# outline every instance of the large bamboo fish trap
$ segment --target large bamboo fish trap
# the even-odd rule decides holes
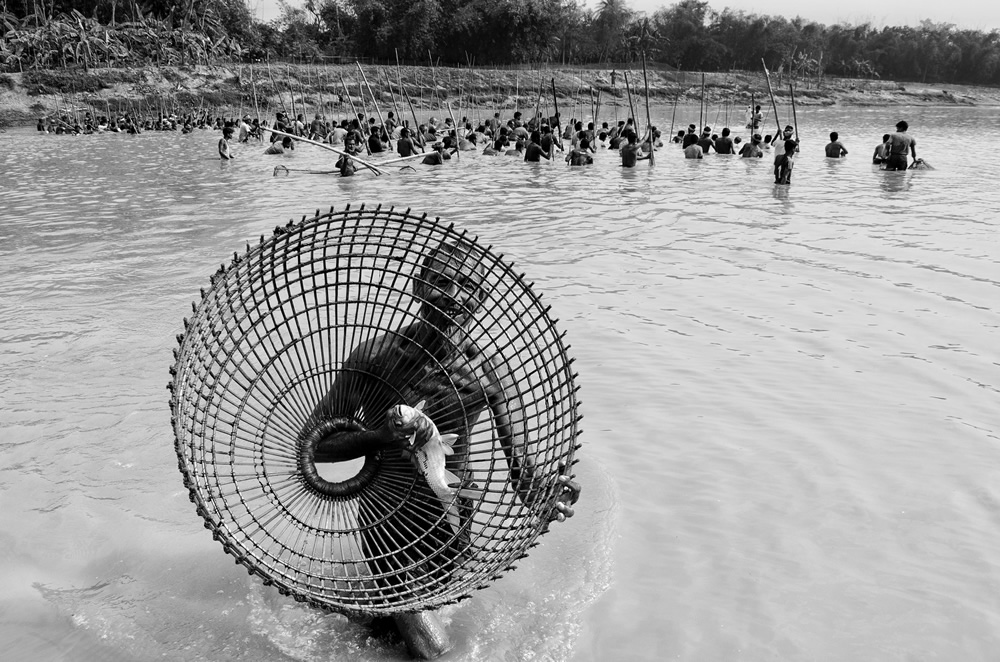
[[[282,593],[319,608],[347,613],[389,614],[435,608],[467,597],[513,567],[546,530],[562,489],[558,477],[570,473],[579,433],[577,390],[565,341],[538,295],[509,262],[450,225],[406,210],[361,207],[322,214],[280,227],[212,275],[178,341],[169,389],[176,450],[186,486],[206,527],[236,561]],[[336,463],[348,475],[328,477],[310,453],[302,432],[324,396],[354,368],[344,363],[354,351],[416,322],[424,302],[413,290],[429,255],[437,246],[463,244],[482,279],[482,305],[465,327],[469,339],[508,371],[515,385],[505,403],[509,420],[521,423],[539,487],[536,498],[522,499],[501,441],[503,425],[490,404],[467,435],[467,473],[482,492],[461,505],[461,530],[455,530],[410,460],[395,450],[371,453],[355,464]],[[340,422],[351,430],[371,429],[380,418],[379,410]],[[397,404],[417,405],[400,394]],[[379,386],[395,395],[392,383]]]

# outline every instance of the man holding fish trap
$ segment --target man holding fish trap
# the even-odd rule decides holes
[[[482,263],[474,245],[461,238],[444,243],[427,254],[412,281],[412,294],[420,304],[417,320],[399,330],[368,337],[356,345],[344,362],[332,387],[322,398],[299,435],[313,441],[316,464],[376,457],[414,476],[413,489],[403,501],[359,510],[357,527],[372,581],[386,597],[404,590],[410,580],[449,582],[471,555],[470,529],[475,500],[500,499],[496,491],[477,486],[469,435],[484,414],[491,420],[506,462],[507,479],[520,503],[531,505],[553,490],[538,474],[520,409],[507,406],[522,394],[506,363],[495,359],[472,338],[478,312],[486,299]],[[395,613],[394,621],[412,656],[429,660],[451,649],[449,638],[434,611]],[[571,518],[581,487],[562,471],[554,481],[557,497],[550,521]]]

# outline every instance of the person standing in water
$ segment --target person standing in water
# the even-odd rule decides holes
[[[784,144],[784,152],[776,158],[774,168],[775,184],[782,185],[790,185],[790,181],[794,164],[794,156],[797,146],[795,140],[787,139]]]
[[[482,261],[471,242],[461,239],[439,245],[422,262],[419,274],[412,279],[412,291],[420,306],[418,319],[407,327],[366,340],[352,350],[330,390],[321,398],[298,436],[305,443],[315,444],[315,462],[341,462],[369,456],[396,458],[413,449],[408,438],[419,430],[392,425],[389,414],[397,404],[425,402],[424,410],[442,434],[458,435],[445,465],[464,485],[469,482],[470,449],[468,435],[483,414],[493,417],[515,495],[528,506],[550,491],[536,471],[528,440],[529,433],[517,407],[524,406],[516,380],[505,363],[472,341],[476,313],[486,299]],[[400,463],[414,472],[414,496],[402,503],[385,504],[378,512],[361,511],[359,525],[362,547],[376,581],[390,594],[406,584],[402,570],[410,567],[415,574],[427,573],[446,581],[469,547],[468,532],[456,537],[444,523],[444,511],[421,472],[407,462]],[[394,615],[394,621],[413,658],[432,659],[445,654],[452,646],[446,630],[434,610]],[[572,507],[579,497],[581,487],[560,466],[555,509],[550,521],[563,521],[574,514]],[[463,522],[471,516],[471,503],[460,497],[458,511]]]
[[[825,155],[829,158],[841,158],[847,155],[848,151],[840,141],[838,132],[830,132],[830,142],[825,147]]]
[[[888,150],[888,154],[885,165],[885,170],[906,170],[908,166],[908,153],[912,155],[915,162],[917,158],[915,146],[916,142],[914,138],[907,134],[908,124],[906,121],[901,121],[896,124],[896,132],[889,135]]]
[[[230,147],[229,140],[233,138],[234,130],[232,127],[226,127],[223,131],[223,137],[219,140],[218,147],[218,151],[221,159],[226,161],[234,159]]]

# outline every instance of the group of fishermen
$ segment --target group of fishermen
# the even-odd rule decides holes
[[[75,111],[72,115],[64,113],[39,118],[36,125],[37,131],[50,134],[90,135],[100,133],[126,133],[135,135],[148,131],[179,131],[186,134],[198,129],[213,129],[222,130],[227,123],[225,119],[217,116],[213,118],[208,111],[198,111],[180,114],[172,113],[163,113],[141,117],[137,114],[128,112],[97,114],[87,111],[82,115]]]
[[[533,117],[525,118],[519,110],[505,121],[497,111],[491,117],[474,123],[464,116],[459,123],[451,115],[440,121],[434,117],[414,127],[406,120],[400,122],[390,110],[385,118],[367,117],[363,114],[330,122],[318,114],[309,122],[302,113],[294,117],[279,111],[270,132],[270,145],[264,153],[281,154],[294,149],[297,137],[329,145],[341,155],[335,167],[343,177],[353,175],[363,154],[371,156],[396,152],[399,157],[374,161],[383,164],[418,159],[426,165],[441,165],[459,151],[479,151],[484,155],[517,157],[530,163],[557,159],[557,152],[572,167],[592,164],[597,153],[602,150],[618,152],[623,167],[634,167],[638,161],[651,158],[655,150],[663,147],[662,135],[656,126],[649,126],[641,134],[633,118],[600,124],[574,119],[560,128],[559,114],[547,117],[537,110]],[[747,142],[726,127],[717,135],[707,125],[699,132],[693,123],[670,139],[683,150],[684,158],[699,159],[710,153],[738,155],[743,158],[762,158],[767,151],[774,154],[775,184],[789,184],[799,144],[795,137],[795,127],[787,124],[779,134],[760,136],[762,117],[758,105],[748,116],[746,127],[752,131]],[[908,124],[901,120],[895,133],[885,135],[875,151],[872,161],[888,171],[925,166],[916,156],[915,140],[907,132]],[[233,158],[229,140],[243,143],[263,139],[267,125],[247,116],[226,124],[219,149],[221,159]],[[849,153],[834,131],[824,151],[828,158],[841,158]],[[913,166],[907,159],[912,154]]]

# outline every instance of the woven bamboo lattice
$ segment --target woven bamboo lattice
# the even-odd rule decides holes
[[[539,297],[503,257],[439,220],[400,211],[362,208],[333,211],[281,227],[218,270],[179,337],[169,390],[179,467],[205,525],[238,562],[286,595],[324,609],[348,613],[389,614],[433,608],[463,599],[513,567],[547,528],[562,488],[556,480],[571,471],[579,433],[577,389],[564,342]],[[463,480],[479,492],[446,505],[429,488],[412,461],[398,449],[382,449],[351,462],[318,462],[315,441],[325,433],[374,430],[384,422],[386,409],[398,404],[414,406],[429,393],[459,409],[431,418],[466,422],[457,426],[465,447]],[[428,280],[428,257],[442,246],[462,246],[463,269],[476,275],[478,310],[442,312],[461,316],[461,349],[415,345],[407,330],[426,318],[435,282]],[[460,367],[471,345],[507,375],[502,400],[490,402],[470,384]],[[526,474],[511,465],[510,455],[534,458],[530,497],[525,497]],[[375,348],[404,345],[415,352],[392,363]],[[451,505],[461,512],[458,528],[445,515]]]

